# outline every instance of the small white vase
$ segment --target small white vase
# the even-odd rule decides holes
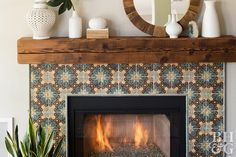
[[[48,9],[48,7],[46,3],[46,0],[35,0],[35,2],[32,9],[27,12],[26,19],[28,24],[32,30],[33,32],[33,39],[46,39],[50,38],[50,35],[49,35],[52,28],[55,23],[56,17],[56,15],[54,11],[50,9]]]
[[[72,15],[69,20],[69,38],[81,38],[82,36],[82,19],[77,12],[78,11],[73,11]]]
[[[182,32],[182,28],[180,24],[177,23],[176,18],[176,14],[172,14],[171,18],[171,22],[167,24],[166,29],[166,31],[170,38],[178,38],[178,37],[181,33]]]
[[[216,37],[220,37],[220,26],[218,17],[215,6],[215,0],[206,0],[204,1],[206,9],[205,10],[203,18],[202,27],[202,36],[205,37],[213,38]]]

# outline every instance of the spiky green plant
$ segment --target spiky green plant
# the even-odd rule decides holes
[[[35,130],[31,118],[29,118],[28,132],[27,133],[23,141],[20,142],[18,136],[18,126],[16,126],[15,132],[13,137],[10,136],[9,132],[7,132],[7,136],[5,140],[6,147],[8,151],[12,156],[13,157],[57,157],[59,154],[63,141],[63,139],[60,140],[57,146],[55,146],[53,141],[54,135],[54,133],[49,131],[44,128],[40,126]]]
[[[22,157],[22,155],[19,144],[18,131],[18,127],[17,125],[14,132],[14,136],[12,137],[9,133],[8,131],[7,133],[7,137],[5,137],[5,144],[8,151],[12,156],[13,157]]]

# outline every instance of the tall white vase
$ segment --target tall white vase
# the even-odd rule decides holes
[[[69,38],[81,38],[82,36],[82,20],[81,18],[77,12],[78,11],[73,11],[71,18],[69,20]]]
[[[206,0],[204,1],[206,9],[205,10],[203,18],[202,27],[202,36],[205,37],[213,38],[216,37],[220,37],[220,26],[218,17],[215,6],[215,0]]]

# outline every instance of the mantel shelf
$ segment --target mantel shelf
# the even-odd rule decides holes
[[[204,62],[236,62],[236,38],[232,36],[226,36],[218,38],[198,38],[194,39],[186,38],[173,39],[165,38],[141,37],[114,37],[107,39],[85,39],[53,38],[46,40],[33,40],[32,38],[26,37],[19,39],[17,44],[18,48],[18,63],[23,64],[40,64],[44,63],[63,64],[77,64],[81,63],[94,64],[105,63],[109,64],[114,63],[159,63]]]

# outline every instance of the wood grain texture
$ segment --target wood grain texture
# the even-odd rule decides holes
[[[33,40],[30,38],[23,38],[18,40],[18,62],[21,64],[39,64],[44,63],[67,64],[73,64],[86,63],[90,64],[101,63],[165,63],[198,62],[236,62],[236,38],[231,36],[227,36],[219,38],[200,38],[192,39],[188,38],[170,39],[166,38],[132,37],[121,37],[105,39],[78,39],[56,38],[45,40]]]
[[[105,38],[105,39],[109,38],[109,29],[107,28],[105,29],[87,29],[86,32],[86,37],[89,39],[101,39]]]
[[[154,25],[147,22],[139,15],[135,7],[134,2],[133,0],[123,0],[124,8],[127,15],[131,22],[139,29],[145,33],[157,37],[167,37],[167,35],[165,31],[165,27],[163,26]],[[190,3],[189,8],[187,12],[183,18],[179,21],[179,23],[183,28],[184,32],[187,29],[189,21],[193,20],[197,20],[198,17],[200,13],[202,6],[202,4],[203,0],[190,0]]]

